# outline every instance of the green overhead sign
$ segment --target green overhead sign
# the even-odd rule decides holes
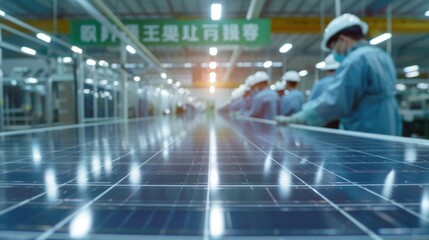
[[[235,20],[223,20],[219,21],[201,20],[123,20],[124,25],[145,45],[159,45],[163,46],[188,45],[208,45],[212,46],[219,45],[263,46],[270,44],[271,38],[270,26],[271,22],[270,19],[257,19],[253,20],[237,19]],[[115,46],[119,45],[119,39],[97,21],[93,20],[73,20],[71,23],[71,43],[80,46]]]

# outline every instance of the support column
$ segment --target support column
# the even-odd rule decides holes
[[[4,131],[4,96],[3,91],[4,93],[3,86],[4,88],[3,71],[3,65],[2,48],[0,48],[0,132]],[[0,27],[0,43],[2,40],[2,30]]]
[[[85,109],[84,102],[84,95],[83,91],[84,87],[84,64],[82,55],[79,54],[75,57],[76,61],[76,67],[77,65],[76,72],[77,70],[76,78],[77,88],[76,86],[77,92],[77,105],[76,109],[77,113],[77,122],[80,124],[84,123],[84,107]]]
[[[389,5],[387,7],[387,19],[386,23],[387,31],[385,32],[393,34],[392,33],[392,5],[390,2]],[[392,43],[393,35],[391,38],[387,40],[386,47],[386,51],[390,56],[392,52]]]
[[[120,82],[121,90],[121,104],[122,108],[121,117],[124,119],[128,119],[128,89],[127,76],[125,72],[126,71],[121,71],[121,84]],[[121,46],[120,53],[121,63],[121,67],[124,66],[127,60],[126,59],[127,56],[126,55],[125,45],[122,41]]]

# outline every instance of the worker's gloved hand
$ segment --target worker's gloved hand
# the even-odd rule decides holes
[[[275,117],[275,121],[276,121],[278,125],[296,124],[301,124],[303,123],[301,119],[295,115],[293,115],[288,117],[284,116],[277,116]]]

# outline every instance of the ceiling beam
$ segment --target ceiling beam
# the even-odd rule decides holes
[[[246,15],[246,19],[248,20],[252,19],[257,18],[260,16],[265,4],[265,0],[252,0]],[[229,80],[230,76],[234,69],[235,64],[240,56],[242,51],[242,47],[238,46],[236,46],[233,51],[231,58],[229,62],[231,67],[227,69],[227,70],[224,75],[223,80],[224,82]]]

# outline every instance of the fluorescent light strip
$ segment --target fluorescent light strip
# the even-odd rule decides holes
[[[263,67],[266,68],[270,68],[272,65],[272,61],[267,61],[263,63]]]
[[[36,36],[37,38],[45,42],[50,43],[51,41],[51,37],[43,33],[37,33]]]
[[[136,52],[136,51],[132,46],[128,45],[126,45],[126,50],[131,54],[135,54]]]
[[[370,39],[370,44],[372,45],[376,45],[389,39],[393,36],[392,35],[391,33],[386,33],[382,34],[376,37],[371,40]]]
[[[215,20],[219,20],[221,19],[222,5],[219,3],[215,3],[211,5],[211,19],[217,21]]]
[[[411,72],[408,72],[405,74],[406,78],[412,78],[416,77],[420,75],[419,71],[415,71]]]
[[[305,77],[304,76],[308,75],[308,71],[307,70],[303,70],[301,71],[297,74],[301,77]]]
[[[92,59],[87,59],[86,62],[87,65],[91,66],[95,66],[96,65],[96,61]]]
[[[280,53],[285,53],[289,51],[293,46],[292,44],[288,43],[284,44],[279,50]]]
[[[210,46],[209,53],[211,56],[216,56],[218,52],[218,49],[215,47],[211,47]]]
[[[35,50],[27,47],[21,47],[21,51],[27,54],[32,55],[36,55],[37,53]]]
[[[320,62],[315,65],[316,67],[316,68],[320,69],[325,67],[326,66],[326,62],[322,61],[323,62]]]
[[[417,65],[414,65],[406,67],[402,70],[405,72],[405,73],[417,71],[419,70],[419,66]]]
[[[81,54],[83,53],[83,50],[80,48],[76,46],[72,46],[71,49],[71,50],[76,53]]]

